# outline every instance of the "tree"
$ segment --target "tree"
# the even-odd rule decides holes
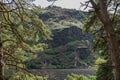
[[[52,5],[51,3],[50,7],[54,5],[53,4],[58,0],[47,0],[48,2],[52,2]]]
[[[119,3],[113,0],[89,0],[88,3],[90,2],[92,5],[93,10],[91,11],[94,11],[96,15],[99,19],[103,25],[103,29],[106,34],[106,37],[108,49],[108,53],[110,53],[111,57],[112,64],[113,68],[114,79],[116,80],[120,80],[120,61],[119,63],[120,58],[120,54],[119,50],[120,52],[119,45],[120,45],[118,41],[118,40],[117,36],[118,37],[115,31],[114,24],[114,18],[116,14],[117,9],[118,10],[117,8],[119,4]],[[114,14],[112,19],[111,16],[111,15],[108,9],[108,8],[112,8],[115,7],[115,9]]]
[[[50,32],[40,19],[38,19],[38,17],[33,14],[32,13],[28,8],[29,5],[28,0],[1,0],[0,3],[0,35],[0,80],[5,80],[4,69],[6,65],[10,65],[16,67],[18,66],[13,63],[18,60],[13,60],[16,59],[17,59],[15,55],[11,54],[16,52],[15,48],[16,49],[19,51],[18,49],[22,49],[27,52],[30,51],[32,51],[33,48],[36,48],[36,46],[33,45],[33,43],[36,44],[40,49],[41,45],[37,45],[38,41],[41,40],[50,38],[49,33],[50,35]],[[36,38],[40,38],[38,39],[37,40],[37,42],[34,42],[35,39],[36,41]],[[6,63],[7,60],[8,60],[11,64]],[[18,62],[20,61],[16,62],[16,63],[20,63]],[[6,45],[7,43],[7,47]],[[8,59],[6,60],[4,59]],[[10,57],[12,58],[9,58]],[[10,59],[12,60],[9,60]]]
[[[66,79],[63,80],[96,80],[96,77],[95,76],[91,76],[79,75],[71,73],[73,74],[69,75],[68,75]]]

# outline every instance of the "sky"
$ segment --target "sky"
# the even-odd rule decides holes
[[[84,0],[59,0],[55,2],[54,5],[59,6],[63,8],[75,9],[79,9],[80,7],[80,2],[86,1]],[[53,3],[51,2],[46,1],[48,0],[36,0],[34,3],[37,5],[39,5],[43,8],[48,6],[49,5]]]

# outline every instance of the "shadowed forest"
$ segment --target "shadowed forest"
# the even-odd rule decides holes
[[[55,5],[56,2],[61,0],[46,0],[50,5],[46,7],[39,6],[34,3],[37,0],[0,0],[0,80],[120,80],[120,5],[120,0],[84,0],[79,2],[80,9],[71,9],[65,8]],[[69,2],[72,3],[72,0]]]

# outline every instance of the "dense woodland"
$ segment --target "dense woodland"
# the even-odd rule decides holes
[[[45,9],[42,10],[38,15],[50,29],[52,33],[51,40],[46,40],[45,43],[48,44],[48,48],[43,51],[44,52],[39,52],[36,59],[31,59],[31,60],[26,62],[28,67],[28,68],[37,69],[41,68],[56,69],[62,69],[79,68],[92,66],[93,62],[94,64],[94,59],[95,57],[92,53],[91,51],[93,43],[93,35],[89,33],[83,33],[85,32],[81,29],[82,27],[82,21],[84,21],[84,15],[87,16],[89,15],[87,14],[89,13],[70,9],[63,9],[59,7],[53,6],[54,7],[49,7]],[[85,14],[83,15],[79,16],[80,14]],[[82,19],[81,20],[81,21],[78,20]],[[77,17],[78,16],[80,17]]]
[[[84,11],[73,9],[67,9],[56,6],[53,6],[56,0],[46,0],[49,2],[53,2],[51,5],[45,8],[42,8],[32,3],[36,0],[0,0],[0,57],[0,80],[49,80],[49,75],[41,76],[35,74],[30,71],[32,69],[70,69],[93,69],[96,75],[88,76],[75,74],[71,73],[71,75],[66,76],[65,80],[120,80],[120,26],[120,8],[119,10],[120,0],[88,0],[79,4],[85,9],[90,8],[89,11]]]

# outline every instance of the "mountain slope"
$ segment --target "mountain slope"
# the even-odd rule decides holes
[[[82,22],[85,18],[83,17],[88,16],[88,13],[86,12],[79,11],[71,9],[64,9],[57,7],[53,6],[55,7],[49,7],[43,10],[44,11],[40,14],[39,15],[40,19],[42,19],[46,25],[50,28],[53,34],[52,39],[53,40],[45,41],[49,46],[47,47],[50,47],[43,52],[38,54],[38,55],[37,59],[33,60],[32,60],[34,64],[27,66],[30,68],[81,68],[85,67],[84,68],[92,65],[94,57],[93,56],[91,53],[92,42],[93,38],[91,34],[89,34],[83,33],[82,29],[83,27]]]

